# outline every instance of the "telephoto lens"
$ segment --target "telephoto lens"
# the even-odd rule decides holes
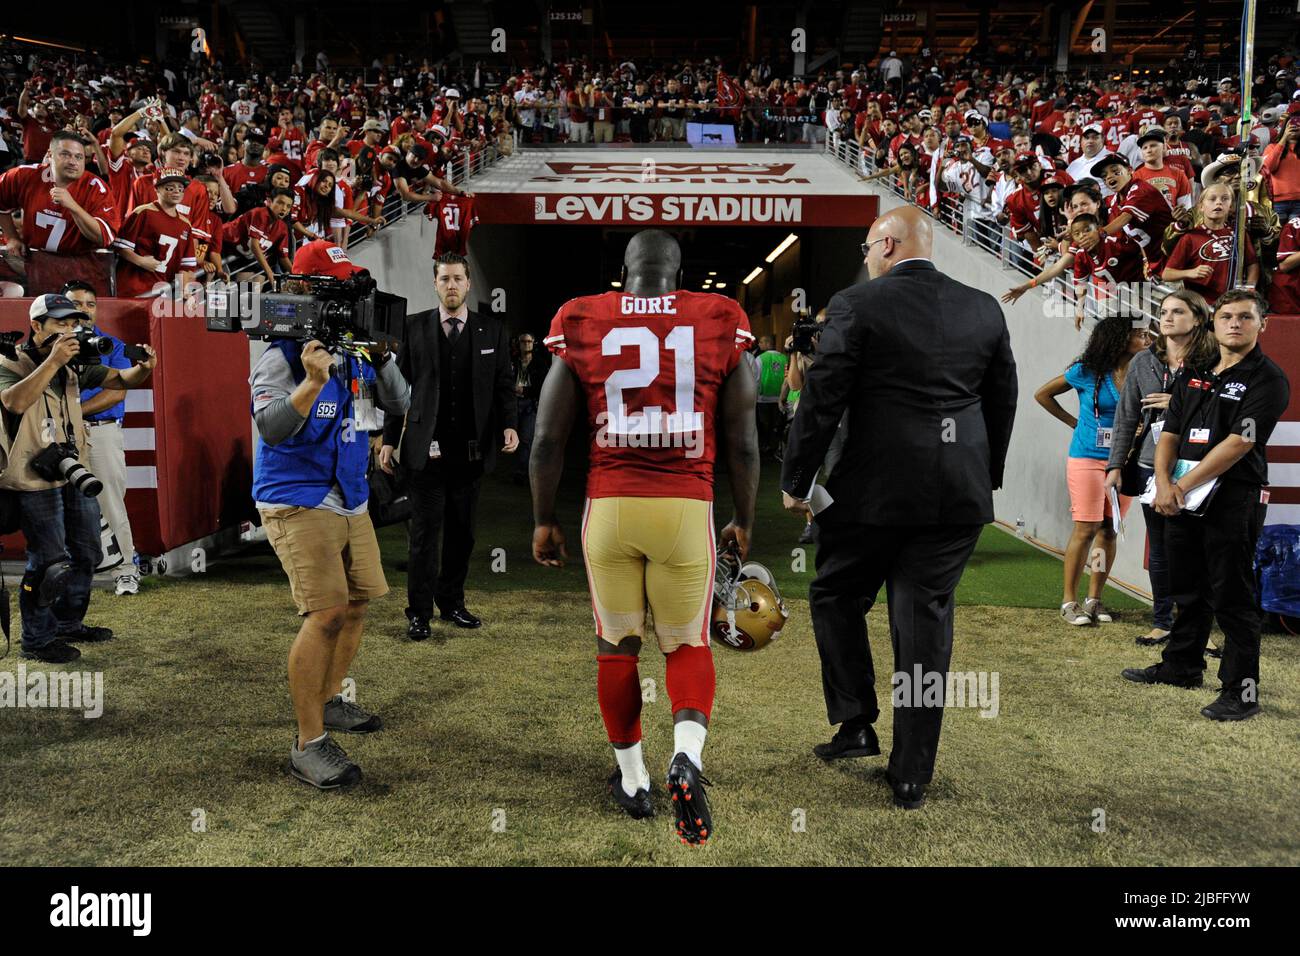
[[[59,463],[60,470],[67,481],[75,488],[87,497],[97,497],[103,490],[103,482],[81,464],[76,458],[64,458]]]

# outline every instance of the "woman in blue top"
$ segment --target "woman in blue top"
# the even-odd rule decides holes
[[[1066,550],[1061,617],[1073,626],[1112,622],[1112,617],[1100,600],[1114,558],[1116,542],[1105,485],[1106,465],[1110,454],[1114,417],[1131,357],[1149,345],[1152,337],[1147,325],[1128,316],[1110,316],[1096,323],[1082,355],[1062,374],[1042,386],[1034,396],[1041,406],[1073,430],[1066,471],[1074,529]],[[1056,397],[1073,389],[1079,394],[1078,418],[1061,407]],[[1092,567],[1087,597],[1082,608],[1077,601],[1077,588],[1086,561]],[[1127,512],[1131,498],[1119,496],[1121,516]]]

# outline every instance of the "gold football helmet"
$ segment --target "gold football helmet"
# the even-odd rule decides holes
[[[789,616],[773,576],[766,567],[756,562],[741,562],[733,547],[719,550],[716,567],[711,632],[713,639],[735,649],[749,651],[763,648],[778,638]]]

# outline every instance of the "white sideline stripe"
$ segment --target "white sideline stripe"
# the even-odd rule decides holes
[[[126,467],[127,477],[127,489],[157,489],[157,472],[155,466],[131,466]]]
[[[1288,488],[1300,487],[1300,463],[1270,463],[1268,467],[1268,478],[1270,486]]]
[[[1295,446],[1300,445],[1300,421],[1279,421],[1276,425],[1269,441],[1269,446]]]
[[[133,389],[127,391],[125,402],[125,411],[130,412],[154,412],[154,397],[152,389]]]
[[[123,447],[125,451],[150,451],[155,450],[155,428],[123,428]]]

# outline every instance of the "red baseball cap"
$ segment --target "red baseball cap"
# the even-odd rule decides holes
[[[365,270],[351,262],[345,250],[330,240],[322,239],[309,242],[300,247],[295,255],[292,266],[294,275],[306,275],[329,276],[342,280]]]

